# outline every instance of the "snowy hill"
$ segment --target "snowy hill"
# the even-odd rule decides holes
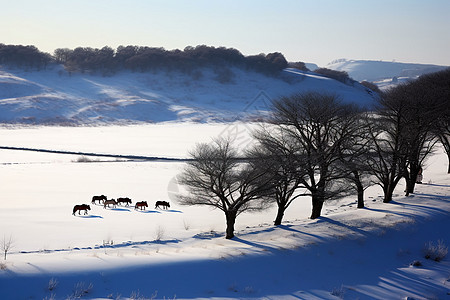
[[[377,95],[372,95],[371,91],[358,84],[351,86],[312,73],[287,69],[278,77],[269,77],[259,73],[231,67],[231,73],[225,78],[220,77],[216,70],[205,68],[199,69],[191,74],[164,71],[143,73],[123,71],[109,77],[96,75],[66,72],[60,65],[43,71],[29,71],[0,68],[0,122],[5,123],[93,124],[98,123],[189,121],[205,122],[212,121],[253,120],[268,110],[271,99],[300,92],[313,91],[336,93],[345,101],[359,103],[369,107]]]
[[[362,81],[364,80],[377,83],[381,87],[392,82],[395,76],[394,83],[404,80],[414,79],[421,75],[439,71],[448,67],[442,66],[426,64],[404,63],[379,61],[357,60],[352,60],[340,59],[330,63],[325,67],[327,68],[340,71],[345,71],[354,79],[358,81]]]

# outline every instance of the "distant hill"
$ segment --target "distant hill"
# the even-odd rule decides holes
[[[378,95],[357,83],[349,85],[309,72],[305,72],[293,69],[286,69],[277,76],[271,76],[251,70],[234,67],[228,67],[225,81],[222,73],[215,68],[202,67],[191,73],[172,71],[155,71],[143,72],[121,71],[110,76],[106,76],[76,72],[68,72],[59,64],[40,71],[28,71],[17,68],[0,68],[0,123],[74,124],[83,124],[135,122],[195,121],[200,122],[246,120],[255,120],[266,114],[269,109],[271,99],[300,92],[315,91],[335,93],[347,102],[352,102],[367,106],[372,105]]]
[[[351,60],[341,59],[332,62],[325,67],[327,68],[340,71],[345,71],[354,79],[358,81],[366,81],[378,83],[382,86],[390,82],[394,79],[394,83],[398,82],[397,80],[403,81],[406,80],[414,79],[424,74],[435,72],[448,68],[447,66],[443,66],[427,64],[404,63],[379,61],[357,60]]]
[[[313,63],[305,63],[305,65],[309,70],[313,71],[319,68],[317,64]]]

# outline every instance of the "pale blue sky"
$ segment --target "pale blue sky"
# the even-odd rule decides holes
[[[237,48],[245,55],[281,51],[289,61],[314,62],[323,66],[335,59],[341,58],[426,63],[450,65],[450,0],[333,0],[229,1],[195,0],[187,1],[117,0],[0,0],[0,43],[9,44],[36,45],[40,50],[51,53],[57,48],[85,46],[100,48],[106,45],[115,48],[120,45],[136,45],[162,47],[172,49],[202,44]]]

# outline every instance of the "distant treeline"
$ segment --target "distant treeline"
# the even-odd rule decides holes
[[[54,54],[55,60],[59,63],[64,64],[68,70],[79,71],[89,71],[112,72],[124,69],[143,72],[153,70],[165,69],[170,70],[176,70],[189,73],[198,67],[211,66],[225,67],[234,66],[250,69],[260,72],[272,74],[277,73],[287,67],[287,62],[285,57],[279,52],[249,56],[245,56],[237,50],[232,48],[218,47],[200,45],[195,47],[188,46],[183,50],[166,50],[163,48],[159,48],[143,46],[120,46],[115,50],[110,47],[104,47],[100,49],[93,48],[79,47],[72,50],[65,48],[56,49]]]
[[[321,68],[314,70],[314,72],[329,78],[331,78],[346,84],[351,84],[356,81],[352,79],[351,79],[346,71],[340,71],[324,68]]]
[[[35,46],[7,45],[0,43],[0,65],[5,65],[30,69],[42,69],[53,63],[62,64],[68,72],[97,73],[104,75],[111,75],[121,70],[130,70],[136,72],[142,72],[158,70],[179,71],[197,76],[195,72],[199,67],[214,67],[217,74],[217,79],[221,82],[230,82],[233,73],[227,67],[237,67],[270,75],[276,75],[287,67],[294,68],[304,71],[309,71],[303,62],[288,62],[280,52],[245,56],[238,49],[200,45],[194,47],[189,46],[181,50],[168,50],[161,48],[142,46],[120,46],[116,49],[106,46],[100,49],[88,47],[78,47],[74,49],[59,48],[54,51],[53,55],[40,51]],[[350,85],[355,82],[346,72],[322,68],[313,71],[314,72]]]
[[[160,48],[141,46],[120,46],[116,49],[106,46],[100,49],[88,47],[78,47],[74,49],[62,48],[56,49],[52,55],[40,51],[34,46],[10,45],[0,44],[0,64],[27,68],[40,69],[47,67],[51,63],[63,64],[67,71],[90,72],[99,73],[106,75],[122,70],[129,70],[143,72],[162,69],[186,72],[191,72],[198,67],[210,66],[217,67],[229,67],[234,66],[269,74],[276,74],[288,66],[288,62],[282,54],[278,52],[248,56],[244,56],[241,52],[234,48],[216,47],[201,45],[194,47],[189,46],[182,50],[167,50]]]
[[[0,65],[4,65],[21,67],[25,68],[38,69],[46,68],[48,65],[54,61],[53,57],[49,54],[40,51],[34,46],[10,45],[0,44]]]

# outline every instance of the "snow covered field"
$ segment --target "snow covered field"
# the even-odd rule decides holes
[[[429,160],[424,172],[424,184],[418,186],[413,197],[403,198],[404,183],[400,183],[393,203],[383,205],[380,187],[370,187],[366,193],[366,209],[357,210],[355,196],[326,204],[321,219],[309,220],[311,205],[309,199],[300,199],[289,208],[282,226],[274,228],[275,208],[259,213],[245,214],[238,216],[236,239],[224,240],[225,219],[222,212],[203,207],[181,207],[172,199],[182,188],[175,179],[183,167],[183,162],[144,161],[72,155],[13,150],[0,150],[0,240],[12,238],[13,246],[0,266],[0,299],[235,299],[406,299],[446,299],[450,297],[450,263],[448,257],[440,262],[424,259],[422,251],[427,242],[450,244],[450,176],[446,174],[446,158],[441,149]],[[83,127],[0,127],[0,146],[19,147],[107,154],[186,158],[190,149],[198,142],[206,142],[219,135],[232,135],[241,149],[250,143],[249,132],[253,125],[242,123],[218,124],[163,123],[146,125]],[[92,195],[106,194],[109,198],[130,197],[133,202],[145,200],[150,204],[146,211],[138,211],[131,207],[104,208],[93,204],[88,216],[72,216],[72,209],[75,204],[90,203]],[[170,201],[171,207],[164,211],[153,208],[157,200]],[[409,264],[419,260],[423,266],[415,267]]]

